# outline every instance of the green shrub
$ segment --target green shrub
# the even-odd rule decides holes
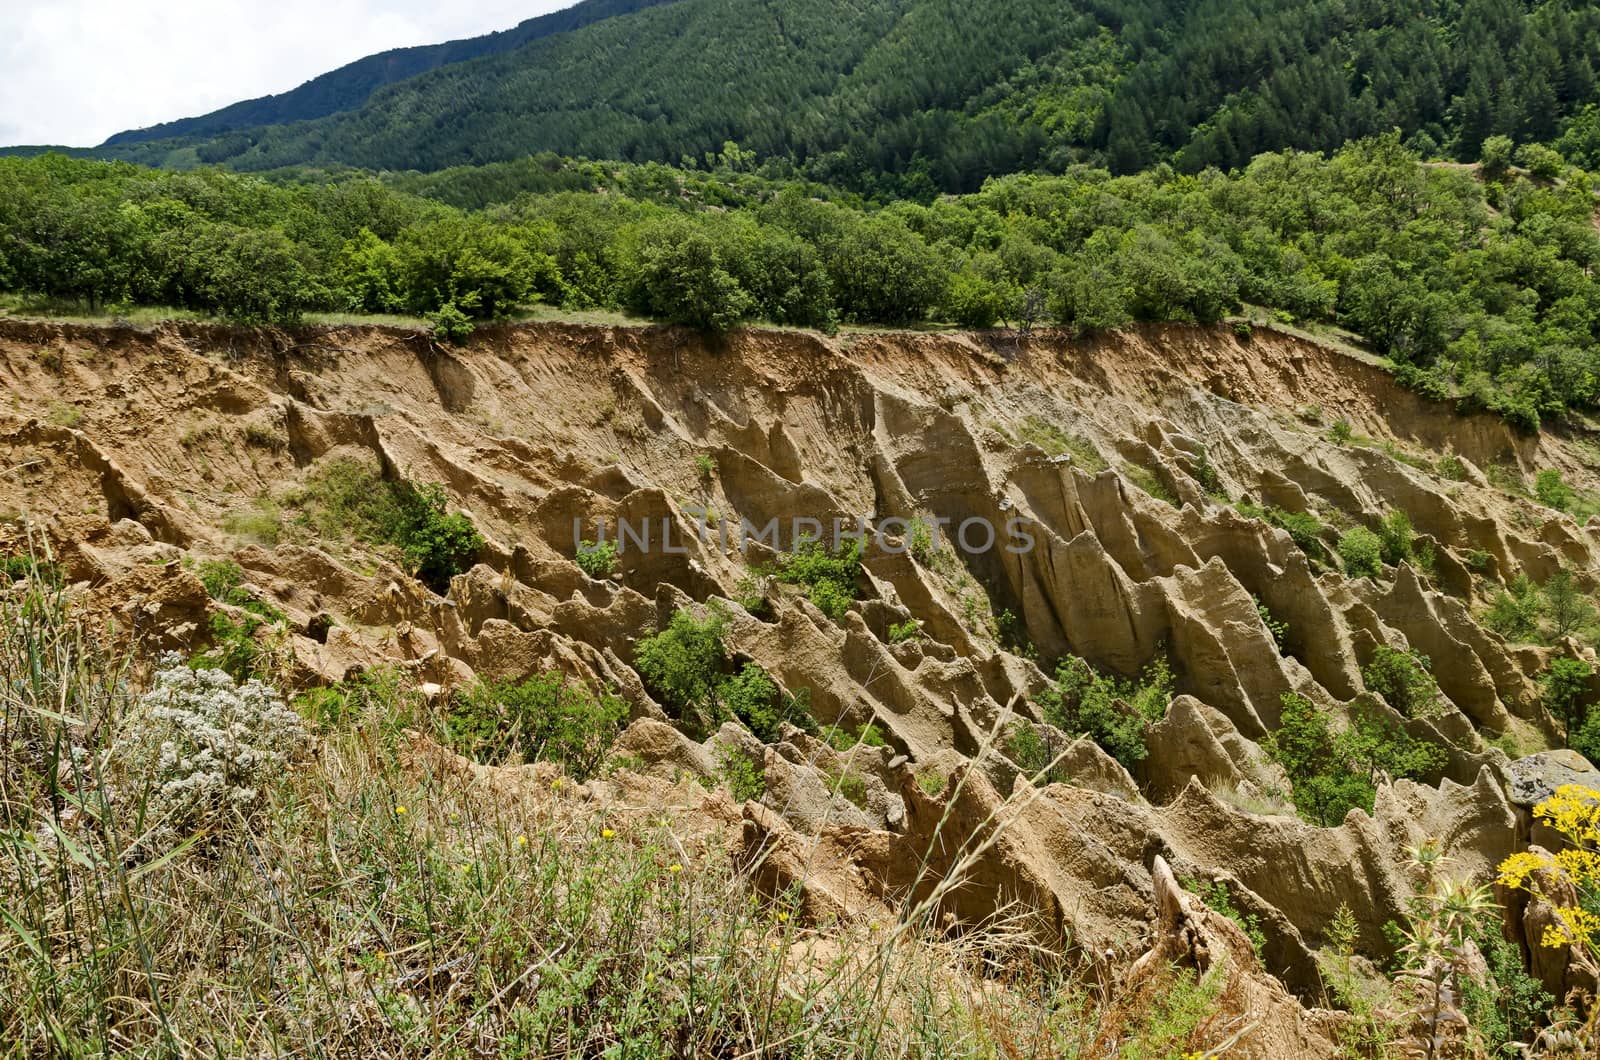
[[[1164,657],[1158,657],[1146,666],[1136,681],[1099,673],[1082,658],[1067,655],[1057,664],[1056,681],[1039,696],[1039,707],[1044,721],[1069,734],[1087,734],[1129,769],[1146,756],[1145,734],[1150,726],[1164,716],[1175,680]]]
[[[832,580],[818,581],[810,587],[807,596],[811,603],[830,619],[835,622],[842,622],[845,615],[854,601],[851,593]]]
[[[190,665],[196,669],[216,669],[224,671],[236,681],[241,682],[253,678],[267,679],[272,676],[274,653],[271,647],[262,644],[257,635],[266,624],[262,618],[254,614],[247,614],[237,622],[225,614],[215,614],[210,618],[211,647],[191,658]]]
[[[718,765],[717,776],[729,790],[735,800],[740,803],[761,799],[765,792],[765,782],[764,765],[752,755],[732,745],[720,744],[716,753]]]
[[[1278,730],[1266,737],[1261,746],[1289,775],[1296,811],[1307,820],[1326,827],[1339,824],[1351,809],[1359,807],[1371,814],[1377,785],[1380,777],[1422,779],[1446,763],[1444,750],[1429,742],[1414,740],[1403,731],[1366,712],[1358,713],[1348,728],[1335,732],[1326,714],[1305,697],[1293,692],[1282,695],[1283,709]]]
[[[728,660],[723,642],[727,621],[725,609],[713,604],[707,617],[700,621],[689,610],[679,610],[673,616],[666,629],[638,641],[635,650],[635,666],[652,694],[680,719],[703,731],[708,731],[721,721],[716,693]]]
[[[1006,753],[1022,774],[1040,788],[1051,783],[1070,783],[1070,775],[1054,760],[1065,748],[1064,740],[1058,738],[1059,730],[1046,726],[1043,736],[1036,727],[1025,722],[1018,722],[1006,742]]]
[[[728,617],[726,610],[714,602],[706,619],[697,619],[687,610],[676,611],[666,630],[639,640],[635,652],[635,665],[649,689],[692,733],[708,733],[730,717],[737,718],[765,743],[779,739],[783,722],[814,733],[816,726],[810,715],[808,689],[786,697],[760,666],[750,661],[734,673],[727,672],[730,662],[724,642]]]
[[[1436,682],[1429,672],[1429,659],[1413,650],[1401,651],[1380,644],[1369,662],[1361,671],[1365,689],[1383,697],[1388,704],[1405,717],[1424,718],[1437,716],[1447,709]]]
[[[1439,459],[1436,466],[1440,476],[1453,481],[1465,481],[1469,475],[1466,466],[1462,460],[1454,454],[1446,454]]]
[[[868,722],[853,735],[842,723],[830,729],[828,736],[828,744],[841,753],[846,752],[859,745],[874,748],[888,747],[888,743],[876,723]]]
[[[1380,545],[1380,553],[1383,563],[1390,566],[1397,566],[1414,558],[1414,533],[1412,523],[1406,511],[1396,509],[1386,514],[1380,522],[1378,534]]]
[[[762,668],[752,662],[744,665],[737,674],[726,678],[718,684],[717,695],[729,712],[741,721],[764,743],[771,743],[779,739],[781,722],[785,720],[779,689]]]
[[[1573,503],[1575,492],[1571,486],[1565,482],[1560,471],[1553,469],[1543,469],[1538,472],[1535,478],[1534,490],[1535,496],[1540,503],[1560,511],[1568,511]]]
[[[1330,440],[1341,446],[1347,444],[1353,436],[1353,429],[1349,420],[1342,417],[1334,422],[1330,428],[1329,433]]]
[[[888,631],[890,644],[896,644],[906,642],[914,639],[921,634],[921,623],[915,619],[908,619],[904,622],[891,624]]]
[[[716,461],[708,454],[702,453],[696,456],[695,465],[698,477],[704,482],[710,483],[717,470]]]
[[[575,557],[576,563],[587,576],[596,580],[608,578],[616,572],[618,565],[618,548],[615,541],[596,542],[584,539],[578,546]]]
[[[453,301],[447,301],[427,317],[434,337],[440,340],[454,344],[466,343],[475,330],[474,320]]]
[[[480,681],[455,697],[445,723],[448,742],[459,752],[487,764],[544,761],[554,762],[580,782],[594,775],[603,764],[629,713],[623,699],[606,691],[597,691],[556,671],[518,681]]]
[[[815,539],[806,539],[797,543],[794,549],[780,558],[774,575],[779,581],[806,587],[809,600],[833,621],[841,621],[855,598],[861,542],[851,538],[832,551]]]
[[[485,541],[468,517],[461,513],[447,514],[444,489],[436,483],[417,486],[401,482],[392,484],[396,515],[388,534],[390,540],[400,548],[418,578],[441,595],[447,592],[451,578],[467,570]]]
[[[1483,625],[1509,641],[1516,642],[1529,642],[1537,639],[1542,611],[1542,602],[1536,594],[1531,580],[1525,575],[1519,575],[1508,587],[1497,592],[1490,606],[1482,616]]]
[[[1378,536],[1364,527],[1357,526],[1343,533],[1338,540],[1337,550],[1346,575],[1351,578],[1366,577],[1376,577],[1382,572],[1382,542]]]
[[[450,578],[466,570],[483,545],[483,539],[465,514],[446,514],[447,500],[442,486],[431,482],[420,485],[383,479],[370,467],[356,460],[333,460],[314,473],[302,490],[287,500],[302,509],[296,521],[322,538],[337,541],[349,533],[369,543],[395,545],[415,576],[439,593],[447,591]]]
[[[926,568],[931,568],[937,558],[930,529],[927,523],[919,518],[910,521],[907,537],[907,549],[916,562]]]

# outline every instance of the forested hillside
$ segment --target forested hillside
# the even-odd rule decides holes
[[[509,51],[539,39],[671,0],[584,0],[572,7],[528,20],[508,30],[435,45],[396,49],[366,57],[313,79],[288,92],[237,103],[206,115],[164,123],[149,128],[127,131],[109,138],[107,146],[178,137],[206,138],[256,126],[311,120],[359,106],[379,87],[409,78],[441,66]],[[225,136],[198,153],[200,162],[214,161],[232,149],[235,141]]]
[[[362,175],[284,184],[218,170],[178,173],[61,158],[0,159],[0,289],[95,307],[138,304],[199,309],[242,320],[293,321],[310,311],[405,313],[430,317],[445,335],[543,303],[570,309],[611,308],[718,332],[748,320],[831,329],[844,322],[887,326],[944,321],[970,327],[1055,323],[1081,334],[1143,321],[1213,322],[1251,305],[1283,322],[1342,325],[1394,361],[1403,380],[1436,396],[1494,410],[1528,428],[1563,410],[1600,404],[1600,236],[1594,225],[1594,180],[1546,146],[1513,151],[1505,137],[1487,141],[1481,168],[1421,163],[1394,135],[1354,143],[1330,157],[1291,151],[1260,156],[1240,171],[1187,176],[1165,166],[1126,178],[1083,167],[1063,175],[998,178],[970,196],[871,209],[821,188],[732,172],[739,159],[721,158],[721,173],[547,160],[517,170],[521,182],[538,176],[548,190],[476,211],[459,209]],[[486,195],[470,171],[403,184],[457,201]]]
[[[252,171],[306,163],[403,170],[511,160],[538,151],[629,161],[696,162],[731,139],[742,146],[749,162],[890,198],[976,190],[987,176],[1025,170],[1059,171],[1080,160],[1126,173],[1166,159],[1185,172],[1243,166],[1257,153],[1290,147],[1329,151],[1354,138],[1395,130],[1422,155],[1472,160],[1490,134],[1547,142],[1594,97],[1600,11],[1568,1],[1473,0],[1405,6],[1368,0],[1155,2],[1011,0],[977,6],[945,0],[679,0],[529,41],[511,50],[446,65],[374,91],[360,63],[289,107],[232,109],[169,129],[185,136],[138,143],[115,139],[109,152],[154,165],[217,161]]]

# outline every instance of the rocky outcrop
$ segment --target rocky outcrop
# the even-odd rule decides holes
[[[713,346],[683,331],[550,325],[521,326],[443,354],[400,329],[346,329],[309,343],[183,324],[117,334],[114,369],[73,351],[105,341],[94,329],[0,326],[0,375],[13,402],[0,416],[0,515],[46,536],[65,580],[117,634],[193,652],[232,605],[211,600],[186,563],[227,557],[241,566],[249,593],[284,613],[281,641],[307,685],[392,665],[435,690],[553,670],[613,689],[630,705],[615,775],[582,786],[588,797],[662,800],[700,815],[766,888],[796,888],[813,917],[927,904],[950,932],[1017,912],[1041,941],[1148,967],[1175,960],[1205,971],[1226,955],[1230,985],[1270,1017],[1236,1042],[1240,1055],[1320,1055],[1326,1044],[1290,997],[1322,998],[1316,955],[1339,908],[1352,912],[1366,954],[1388,954],[1383,924],[1406,916],[1408,849],[1437,838],[1460,871],[1483,878],[1528,835],[1527,808],[1560,781],[1600,782],[1571,751],[1508,761],[1483,738],[1551,733],[1534,683],[1550,652],[1507,644],[1475,617],[1510,578],[1600,568],[1600,541],[1590,529],[1490,484],[1489,466],[1514,475],[1552,466],[1586,489],[1600,484],[1577,446],[1427,403],[1369,364],[1264,328],[1245,346],[1227,329],[1153,328],[1084,341],[915,334],[816,336],[749,330]],[[1340,725],[1357,706],[1444,748],[1446,765],[1426,783],[1381,779],[1374,809],[1324,829],[1292,816],[1290,780],[1263,753],[1289,693],[1303,694]],[[635,643],[685,607],[702,614],[724,611],[730,657],[759,664],[787,693],[805,694],[818,731],[787,730],[769,747],[731,723],[702,741],[683,734],[634,669]],[[319,471],[348,458],[390,479],[438,482],[487,538],[476,563],[439,595],[409,576],[397,552],[314,512]],[[1066,652],[1126,679],[1162,657],[1179,693],[1148,729],[1146,757],[1126,768],[1095,744],[1048,728],[1038,696]],[[856,605],[838,622],[762,572],[798,535],[866,531]],[[1349,580],[1335,561],[1336,531],[1404,510],[1434,558]],[[1437,716],[1404,718],[1366,690],[1361,670],[1381,645],[1426,654],[1444,697]],[[1267,932],[1259,963],[1231,924],[1179,890],[1175,880],[1221,881]],[[576,540],[629,524],[615,571],[592,578],[574,563]],[[428,760],[470,781],[527,791],[548,766],[489,772],[433,749]],[[735,751],[760,767],[762,792],[740,807],[726,795],[726,755]],[[1033,788],[1016,737],[1031,732],[1055,760]],[[40,367],[41,342],[62,348],[60,376]],[[871,723],[885,747],[839,740]],[[1346,418],[1359,437],[1339,444],[1325,427]],[[1434,473],[1446,451],[1463,461],[1456,479]],[[1574,982],[1566,965],[1540,969],[1547,982]],[[1519,908],[1513,919],[1533,932],[1541,912]],[[941,542],[916,538],[913,521],[938,528]]]

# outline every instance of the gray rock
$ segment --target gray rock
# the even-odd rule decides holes
[[[1510,765],[1510,801],[1517,805],[1530,808],[1553,795],[1561,785],[1576,784],[1600,790],[1600,771],[1582,755],[1575,751],[1564,749],[1537,753],[1517,760]]]

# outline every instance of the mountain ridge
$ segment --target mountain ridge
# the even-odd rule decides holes
[[[1487,137],[1504,133],[1523,143],[1551,141],[1576,117],[1594,126],[1595,70],[1600,63],[1600,12],[1557,1],[1477,0],[1418,19],[1385,5],[1214,0],[1193,4],[1084,0],[1065,7],[1042,0],[1009,0],[977,11],[943,0],[788,0],[783,4],[701,0],[637,5],[624,1],[600,9],[582,4],[548,32],[373,86],[357,104],[300,121],[246,126],[251,104],[112,138],[97,154],[177,167],[216,162],[247,171],[304,165],[423,171],[515,159],[543,151],[599,159],[676,164],[717,151],[730,140],[779,169],[888,199],[977,189],[987,177],[1018,171],[1060,171],[1080,161],[1127,173],[1167,160],[1186,172],[1242,166],[1258,153],[1286,148],[1329,151],[1353,139],[1397,129],[1420,154],[1474,160]]]
[[[312,120],[358,107],[378,89],[442,66],[512,50],[537,39],[675,0],[584,0],[571,6],[523,21],[509,29],[435,44],[391,49],[364,57],[313,78],[288,91],[241,101],[202,115],[119,132],[98,146],[104,148],[178,137],[224,134],[251,127]]]

